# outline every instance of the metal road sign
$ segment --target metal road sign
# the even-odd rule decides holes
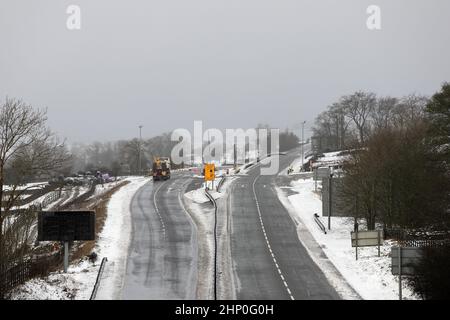
[[[315,169],[316,174],[314,175],[314,179],[318,179],[321,180],[323,178],[329,178],[331,172],[329,167],[317,167],[319,168]]]
[[[352,247],[376,246],[382,245],[383,241],[382,231],[380,230],[377,230],[373,231],[365,231],[351,232],[351,241]]]
[[[376,230],[374,231],[363,231],[351,232],[351,243],[352,247],[355,247],[355,256],[357,261],[358,259],[358,247],[374,246],[378,246],[378,256],[380,256],[380,248],[383,243],[383,238],[382,231],[380,230]]]
[[[399,264],[401,264],[401,275],[415,275],[415,268],[420,262],[423,257],[423,248],[417,247],[402,247],[400,251],[398,247],[391,247],[392,269],[392,275],[399,275]],[[401,260],[399,258],[401,254]]]
[[[59,211],[57,212],[40,212],[38,216],[38,241],[62,241],[95,240],[95,212],[91,211]]]
[[[204,175],[205,181],[214,181],[215,179],[215,165],[213,164],[205,164],[204,171]]]

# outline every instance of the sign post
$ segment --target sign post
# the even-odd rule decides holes
[[[355,256],[357,261],[358,259],[358,248],[361,247],[374,246],[378,246],[378,256],[380,256],[380,248],[382,244],[383,241],[381,233],[383,231],[379,230],[374,230],[376,231],[357,231],[351,232],[351,239],[352,247],[355,247]]]
[[[382,231],[378,230],[378,257],[380,257],[380,253],[381,239],[379,238],[381,238],[380,234],[381,232]]]
[[[402,269],[402,248],[400,244],[398,247],[398,258],[399,282],[399,300],[402,300]]]
[[[315,192],[317,192],[317,187],[318,173],[318,169],[314,169],[314,173],[315,187]]]
[[[64,273],[67,273],[69,261],[69,250],[68,241],[65,241],[64,244]]]
[[[420,262],[424,255],[423,247],[403,247],[400,245],[397,247],[391,247],[392,267],[392,275],[398,275],[399,287],[399,300],[402,300],[402,276],[407,276],[416,274],[416,267]]]
[[[205,182],[212,181],[212,189],[214,189],[215,171],[215,165],[213,164],[205,164],[204,171],[204,176]]]
[[[333,173],[331,172],[329,176],[329,191],[328,189],[329,196],[328,203],[329,207],[328,214],[328,229],[331,230],[331,220],[332,202],[332,183]]]
[[[64,272],[67,272],[69,263],[69,241],[86,241],[95,240],[95,211],[65,211],[47,212],[41,211],[38,216],[38,241],[62,241],[64,244]]]

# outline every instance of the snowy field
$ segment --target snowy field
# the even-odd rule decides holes
[[[306,226],[326,255],[347,281],[359,294],[363,299],[382,300],[398,300],[398,277],[391,275],[391,264],[390,251],[393,244],[391,241],[384,241],[384,246],[381,247],[381,256],[378,257],[378,247],[365,247],[358,250],[358,260],[355,259],[355,248],[351,248],[350,233],[353,229],[353,218],[331,217],[331,230],[324,234],[313,219],[314,213],[318,213],[324,225],[327,226],[327,218],[322,216],[322,203],[318,194],[314,193],[314,182],[312,178],[307,179],[300,179],[291,183],[291,190],[298,194],[288,196],[289,201],[293,208],[297,219]],[[403,280],[403,299],[418,299],[406,285]]]
[[[51,274],[46,278],[39,278],[33,279],[14,289],[10,295],[10,299],[45,300],[68,300],[72,299],[83,300],[89,299],[93,289],[102,257],[108,258],[102,283],[96,297],[100,299],[113,299],[117,293],[116,288],[121,284],[121,276],[125,267],[129,241],[129,232],[131,225],[131,220],[129,208],[131,200],[137,190],[151,179],[136,176],[124,179],[131,182],[121,188],[111,196],[107,209],[108,214],[94,250],[99,257],[95,263],[90,262],[85,258],[70,265],[67,274],[59,271]]]

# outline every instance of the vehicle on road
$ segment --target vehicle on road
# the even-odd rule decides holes
[[[162,180],[166,180],[170,179],[170,173],[171,175],[170,168],[171,170],[170,159],[167,157],[154,157],[154,159],[151,174],[153,176],[153,180],[156,181]]]

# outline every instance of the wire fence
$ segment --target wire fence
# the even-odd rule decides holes
[[[92,182],[89,189],[84,193],[80,195],[74,199],[69,201],[60,207],[59,210],[66,210],[76,205],[80,204],[84,202],[95,193],[96,187],[98,183],[96,182]]]
[[[450,234],[445,231],[434,231],[412,230],[402,229],[384,228],[384,233],[385,239],[392,239],[398,241],[401,246],[408,247],[433,247],[450,246]]]
[[[56,201],[61,197],[62,193],[61,189],[59,190],[50,192],[44,199],[41,203],[41,208],[45,208],[49,206],[52,203]]]
[[[51,254],[36,256],[11,263],[6,266],[0,263],[0,292],[0,299],[4,298],[6,294],[19,285],[20,285],[33,278],[46,276],[52,271],[58,268],[63,263],[63,252],[61,248],[55,252]],[[30,210],[39,211],[46,207],[60,198],[61,194],[60,190],[52,190],[48,194],[40,204],[31,206],[27,209],[21,209],[16,212],[20,217],[22,212],[26,212]],[[92,183],[87,191],[64,205],[58,208],[58,210],[64,210],[81,203],[85,201],[95,193],[97,183]]]
[[[52,254],[16,261],[7,267],[3,266],[6,270],[0,273],[0,299],[4,298],[6,294],[16,287],[33,278],[47,276],[51,270],[62,263],[63,255],[61,251],[58,251]]]

